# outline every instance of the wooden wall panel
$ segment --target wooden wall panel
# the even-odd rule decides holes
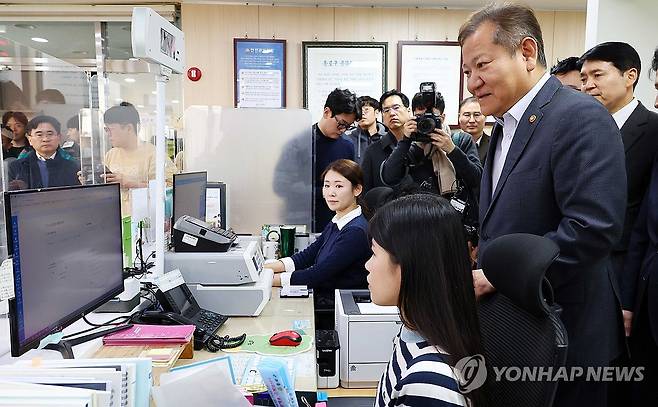
[[[303,8],[259,6],[259,37],[265,39],[274,37],[287,40],[286,60],[287,94],[287,107],[294,108],[301,108],[303,103],[302,70],[302,42],[315,40],[322,41],[334,41],[334,8]],[[234,80],[231,75],[230,81]]]
[[[247,36],[254,37],[258,34],[258,8],[253,6],[182,5],[182,20],[186,41],[187,66],[196,66],[202,70],[202,78],[197,82],[193,82],[184,77],[184,94],[185,106],[196,105],[210,105],[233,106],[233,38]]]
[[[396,86],[397,76],[397,41],[409,39],[409,13],[409,9],[379,8],[335,8],[335,41],[363,41],[388,42],[387,87],[392,88]],[[379,95],[370,95],[378,99]]]
[[[389,43],[388,74],[388,87],[397,86],[397,42],[401,40],[456,41],[459,28],[472,11],[466,10],[371,8],[287,7],[207,4],[203,5],[182,3],[182,21],[186,39],[187,65],[202,68],[203,78],[195,83],[183,77],[185,106],[196,104],[233,106],[233,65],[232,38],[237,37],[287,39],[287,107],[302,107],[302,70],[301,41],[383,41]],[[549,67],[559,58],[574,55],[579,55],[583,52],[585,33],[585,12],[539,11],[537,16],[543,31],[547,61]]]
[[[582,12],[575,12],[557,11],[555,14],[555,24],[553,32],[553,40],[554,46],[553,59],[551,65],[555,63],[558,59],[563,59],[570,56],[580,56],[586,51],[585,46],[585,36],[586,14]]]

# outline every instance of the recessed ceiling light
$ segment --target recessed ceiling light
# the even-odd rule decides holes
[[[136,81],[136,79],[129,77],[128,78],[124,78],[124,81],[128,83],[135,83]]]
[[[138,103],[137,108],[144,108],[144,105],[139,105]]]
[[[32,37],[31,40],[36,42],[43,43],[47,43],[48,41],[47,39],[39,37]]]
[[[131,61],[139,61],[139,58],[132,57],[127,60]]]
[[[172,100],[171,103],[174,104],[179,104],[180,103],[179,100]]]
[[[155,91],[150,92],[154,95],[155,95],[158,93]]]
[[[32,30],[37,28],[36,26],[31,24],[20,23],[14,25],[15,27],[24,29],[28,29]]]

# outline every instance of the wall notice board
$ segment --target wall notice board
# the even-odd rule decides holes
[[[286,40],[248,39],[234,38],[234,106],[242,108],[284,108],[286,104]]]
[[[458,125],[458,105],[463,96],[463,78],[461,50],[458,42],[412,41],[399,41],[398,46],[398,68],[397,85],[400,90],[411,99],[419,90],[420,82],[435,82],[437,91],[441,92],[446,104],[445,114],[448,124],[452,126]]]
[[[303,54],[303,85],[304,105],[311,113],[313,120],[318,120],[322,113],[328,94],[336,88],[348,89],[358,96],[370,96],[376,99],[385,91],[387,70],[387,43],[379,42],[314,42],[302,42]]]

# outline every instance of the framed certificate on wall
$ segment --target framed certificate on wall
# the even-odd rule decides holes
[[[419,90],[420,82],[435,82],[437,91],[441,92],[446,104],[445,113],[448,124],[452,126],[458,125],[458,105],[463,96],[463,77],[461,53],[461,49],[458,42],[412,41],[399,41],[398,46],[398,66],[397,85],[400,90],[411,99]]]
[[[284,108],[286,104],[286,40],[260,39],[246,39],[234,38],[234,106],[240,108]]]
[[[381,42],[314,42],[302,42],[303,54],[303,106],[311,112],[313,121],[319,119],[322,113],[328,94],[336,88],[348,89],[358,96],[370,96],[376,99],[385,91],[387,72],[387,43]]]

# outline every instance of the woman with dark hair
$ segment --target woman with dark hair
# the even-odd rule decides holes
[[[30,145],[27,138],[26,129],[28,124],[28,120],[25,114],[21,112],[9,112],[5,114],[6,116],[6,122],[5,126],[12,132],[13,136],[10,148],[5,153],[4,157],[18,157],[23,150],[29,149]],[[3,122],[5,118],[3,115]]]
[[[314,290],[314,295],[333,297],[333,289],[353,289],[366,287],[366,271],[364,266],[371,254],[367,234],[367,221],[363,213],[364,209],[360,203],[360,196],[363,189],[363,172],[357,163],[346,159],[333,161],[322,173],[323,185],[323,197],[328,207],[336,214],[315,242],[306,249],[287,258],[283,258],[266,266],[275,272],[274,285],[306,285]]]
[[[461,394],[457,374],[453,369],[459,359],[483,353],[467,246],[460,216],[447,200],[431,194],[416,194],[397,199],[380,208],[370,222],[373,255],[366,265],[372,302],[379,305],[398,306],[403,325],[399,334],[395,337],[393,354],[379,385],[375,406],[390,406],[402,404],[409,406],[460,406],[483,407],[484,396],[480,388],[466,394]]]

